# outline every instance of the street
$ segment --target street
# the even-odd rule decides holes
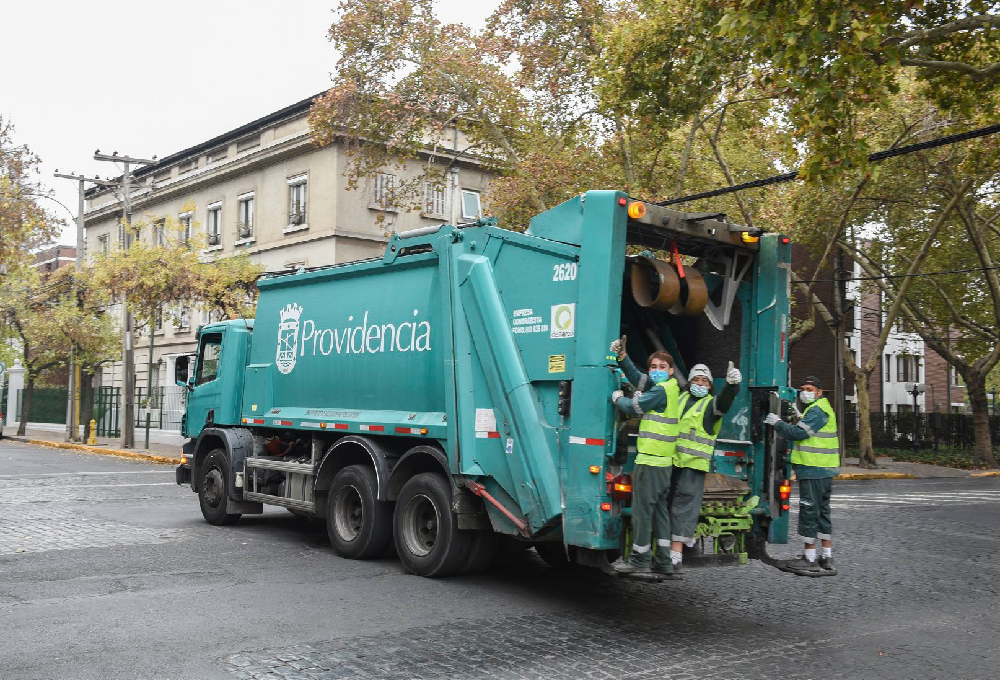
[[[277,509],[245,518],[235,527],[212,527],[203,521],[195,494],[175,484],[172,467],[1,441],[0,450],[0,678],[601,678],[996,677],[1000,653],[989,641],[998,623],[1000,478],[835,482],[833,505],[837,577],[812,579],[785,574],[755,562],[746,567],[689,571],[683,581],[646,586],[590,572],[559,573],[528,552],[483,575],[437,580],[408,576],[395,558],[358,563],[334,555],[323,527]],[[790,558],[800,547],[794,536],[789,546],[775,546],[772,552]]]

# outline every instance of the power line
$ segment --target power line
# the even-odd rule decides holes
[[[856,277],[832,279],[822,279],[804,280],[796,281],[796,283],[805,283],[830,282],[832,283],[854,281],[864,281],[920,277],[929,276],[935,276],[959,273],[968,273],[980,271],[1000,270],[1000,266],[994,266],[992,267],[979,267],[918,273],[914,274],[906,274],[875,276]]]
[[[946,136],[910,145],[882,151],[870,154],[867,158],[871,163],[902,155],[990,135],[1000,132],[1000,124],[997,124],[961,133]],[[654,205],[665,206],[718,196],[743,190],[762,187],[795,180],[800,172],[796,171],[759,179],[741,184],[674,199],[659,202]]]

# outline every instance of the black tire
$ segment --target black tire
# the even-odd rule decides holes
[[[202,513],[206,521],[213,525],[219,526],[234,525],[240,518],[242,514],[233,514],[227,513],[227,509],[229,490],[229,465],[224,450],[220,448],[211,451],[201,465],[201,475],[198,494]]]
[[[462,574],[478,574],[487,570],[493,563],[497,554],[499,543],[497,534],[491,530],[474,530],[467,560],[457,573]]]
[[[580,568],[575,559],[570,559],[575,550],[574,546],[569,548],[570,557],[567,554],[567,549],[561,541],[559,542],[548,542],[535,544],[535,550],[544,562],[554,569],[565,570],[575,570]]]
[[[399,558],[407,571],[420,576],[431,577],[442,577],[454,574],[465,565],[473,539],[472,532],[458,530],[455,516],[451,510],[452,494],[450,485],[442,475],[431,473],[420,473],[406,482],[396,502],[393,525],[395,542]]]
[[[334,478],[328,497],[326,518],[327,522],[327,532],[334,550],[341,556],[350,559],[367,559],[384,556],[392,540],[392,503],[377,500],[377,479],[372,468],[361,465],[352,465],[342,469]]]

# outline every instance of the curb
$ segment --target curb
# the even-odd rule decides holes
[[[839,480],[871,480],[894,479],[918,479],[915,475],[903,473],[895,473],[887,472],[885,473],[849,473],[837,475],[832,479]]]
[[[1000,477],[1000,471],[996,470],[991,470],[993,471],[989,471],[974,473],[969,474],[972,477]]]
[[[171,457],[137,452],[71,443],[67,443],[17,437],[6,437],[9,441],[14,441],[52,448],[71,450],[93,455],[106,455],[161,464],[179,464],[181,459]]]

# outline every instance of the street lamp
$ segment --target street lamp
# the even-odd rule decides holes
[[[906,392],[913,396],[913,448],[915,454],[919,454],[919,440],[918,417],[918,406],[917,399],[919,395],[925,393],[925,385],[918,383],[907,383]]]

